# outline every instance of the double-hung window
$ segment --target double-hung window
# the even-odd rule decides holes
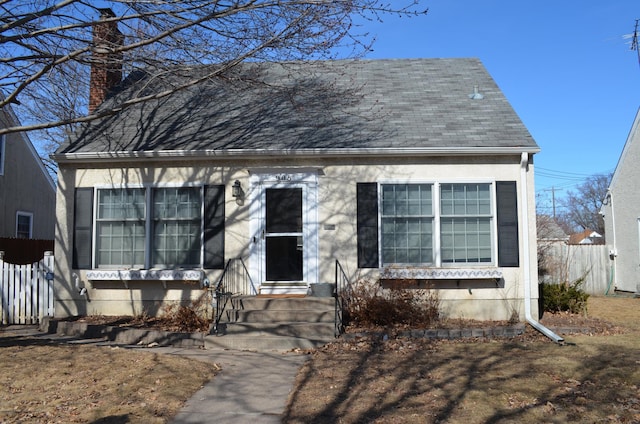
[[[492,263],[492,217],[491,184],[441,184],[440,189],[440,230],[441,258],[443,263]]]
[[[199,186],[98,188],[87,187],[75,188],[74,201],[73,266],[78,269],[105,268],[119,269],[180,268],[199,268],[220,269],[224,267],[225,185],[203,185]]]
[[[32,238],[33,217],[32,213],[18,211],[16,214],[16,237],[19,238],[29,239]]]
[[[154,267],[175,266],[193,267],[200,265],[201,237],[201,209],[202,201],[199,187],[181,187],[179,188],[157,188],[153,190],[153,256],[152,263]]]
[[[444,266],[452,264],[491,264],[495,262],[494,248],[493,185],[489,183],[410,183],[408,184],[382,184],[380,205],[381,243],[382,265],[411,265]]]
[[[97,263],[98,267],[121,266],[144,267],[145,261],[146,196],[144,188],[98,189],[96,225],[96,239]]]
[[[387,184],[382,186],[382,215],[381,219],[382,237],[382,263],[429,264],[433,262],[433,197],[431,184]]]
[[[96,224],[96,259],[98,267],[128,266],[138,268],[147,268],[149,263],[155,268],[176,267],[194,267],[200,265],[201,239],[201,219],[202,199],[200,187],[179,187],[177,188],[130,188],[98,189]]]

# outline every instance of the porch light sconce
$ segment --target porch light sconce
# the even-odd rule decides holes
[[[232,186],[232,197],[236,198],[236,203],[240,205],[244,202],[245,193],[244,192],[242,188],[241,184],[239,180],[236,180]]]

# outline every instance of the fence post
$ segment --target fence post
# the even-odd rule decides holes
[[[8,273],[5,269],[4,256],[5,252],[0,250],[0,301],[1,299],[0,308],[0,323],[4,325],[9,324],[8,315],[8,296],[9,292],[8,283]]]
[[[45,297],[46,301],[46,316],[54,317],[54,279],[50,279],[46,278],[46,273],[51,273],[51,275],[54,275],[54,251],[45,251],[44,260],[45,269],[46,291]]]

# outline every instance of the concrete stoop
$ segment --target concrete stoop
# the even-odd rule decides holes
[[[296,349],[309,349],[321,346],[334,340],[335,316],[335,299],[330,297],[275,298],[253,297],[235,298],[232,307],[226,311],[220,324],[218,334],[205,336],[204,343],[206,349],[227,349],[261,351],[286,351]]]

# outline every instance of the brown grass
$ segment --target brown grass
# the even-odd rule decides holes
[[[15,338],[0,332],[0,422],[5,423],[90,423],[164,423],[174,416],[189,397],[214,375],[215,365],[171,355],[164,355],[151,352],[97,346],[53,344],[44,340]]]
[[[566,336],[567,345],[559,346],[529,329],[524,336],[512,339],[461,341],[432,341],[390,338],[387,342],[374,338],[336,343],[316,352],[300,371],[284,419],[285,423],[322,423],[329,422],[352,423],[560,423],[575,422],[640,423],[640,298],[589,298],[589,315],[624,327],[624,333],[603,331],[601,335],[584,335]]]
[[[315,352],[299,373],[283,421],[290,423],[436,423],[558,423],[573,422],[640,423],[640,298],[589,298],[588,313],[591,320],[573,316],[556,316],[550,321],[601,326],[594,334],[566,336],[567,346],[559,346],[531,331],[519,338],[469,341],[436,341],[366,338],[332,344]],[[174,416],[187,399],[215,374],[216,365],[175,356],[143,351],[83,345],[54,344],[46,340],[14,337],[0,330],[0,423],[73,423],[164,423]]]

